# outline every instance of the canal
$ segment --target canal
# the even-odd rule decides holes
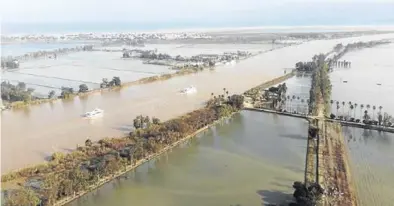
[[[303,179],[306,147],[306,137],[308,125],[305,120],[289,117],[249,111],[244,111],[208,130],[204,133],[155,160],[146,163],[124,176],[105,185],[101,188],[69,204],[68,206],[108,206],[115,205],[119,206],[134,205],[167,206],[181,206],[188,205],[192,206],[247,205],[255,205],[281,203],[292,200],[292,185],[294,181]]]

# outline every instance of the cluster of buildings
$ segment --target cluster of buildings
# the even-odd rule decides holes
[[[174,57],[168,54],[157,53],[157,50],[143,50],[139,49],[127,50],[125,49],[123,52],[123,58],[139,58],[147,60],[146,63],[173,66],[172,70],[173,69],[177,69],[175,70],[181,69],[185,67],[194,67],[207,66],[212,67],[220,65],[233,64],[239,60],[245,59],[251,56],[252,54],[246,51],[228,52],[221,54],[202,54],[190,57],[182,57],[180,54]]]
[[[173,33],[80,33],[70,34],[48,35],[33,35],[35,34],[25,35],[5,36],[1,36],[2,42],[30,42],[34,41],[49,42],[59,41],[74,40],[111,40],[109,41],[123,39],[134,40],[138,39],[139,40],[147,40],[154,39],[165,40],[188,39],[209,39],[213,37],[207,35],[203,33],[181,32],[175,32]]]

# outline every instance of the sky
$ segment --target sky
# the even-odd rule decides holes
[[[250,24],[295,24],[303,22],[320,25],[329,22],[344,22],[350,24],[394,24],[394,0],[311,0],[205,0],[1,0],[1,17],[3,23],[55,23],[110,22],[146,23],[169,22],[178,22],[221,23],[225,22],[229,23]]]

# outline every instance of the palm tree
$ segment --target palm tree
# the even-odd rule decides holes
[[[376,106],[375,105],[371,108],[373,108],[373,119],[374,121],[375,109],[376,111]]]
[[[350,105],[350,109],[351,111],[355,108],[354,107],[353,105]],[[350,114],[349,115],[350,117]]]
[[[363,119],[366,120],[368,119],[368,111],[366,110],[364,111],[364,115]]]
[[[379,111],[381,114],[381,110],[384,108],[381,106],[379,106]]]
[[[358,104],[356,102],[354,105],[354,110],[355,108],[354,113],[354,117],[356,120],[356,111]]]
[[[362,111],[364,107],[364,104],[361,104],[360,107],[360,120],[362,116]]]
[[[340,107],[338,103],[336,109],[337,107],[336,117],[338,115],[338,111]]]
[[[211,98],[215,97],[214,96],[214,93],[211,93]]]
[[[342,105],[342,111],[343,109],[342,113],[344,117],[344,113],[345,103],[343,100]]]
[[[330,102],[331,106],[331,110],[332,108],[332,106],[334,102],[334,100],[331,100]]]

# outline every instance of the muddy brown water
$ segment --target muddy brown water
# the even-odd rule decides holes
[[[337,43],[341,43],[381,39],[390,35],[375,35],[343,39],[314,41],[265,53],[234,65],[222,67],[214,71],[207,71],[192,75],[175,78],[165,81],[131,87],[117,91],[99,94],[67,101],[62,101],[32,106],[26,109],[11,111],[4,111],[0,114],[2,119],[1,136],[1,167],[2,173],[29,165],[42,162],[55,151],[66,152],[76,148],[77,144],[83,144],[87,137],[94,141],[105,137],[122,136],[131,129],[133,118],[140,114],[154,116],[166,120],[201,107],[206,100],[210,98],[212,92],[218,95],[223,92],[223,88],[227,88],[232,93],[240,93],[263,82],[284,74],[283,68],[292,68],[296,62],[309,60],[315,54],[331,50]],[[103,117],[92,121],[80,118],[82,114],[97,107],[104,109],[105,113]],[[195,85],[198,91],[195,95],[180,95],[177,91],[190,85]]]

